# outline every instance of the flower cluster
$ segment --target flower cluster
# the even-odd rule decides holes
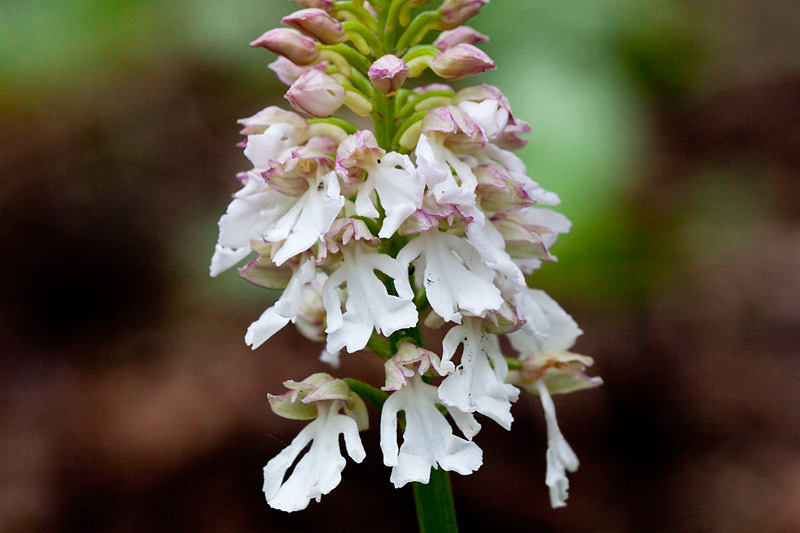
[[[248,327],[245,340],[254,350],[291,321],[308,338],[326,343],[321,358],[337,368],[341,352],[371,351],[385,359],[386,381],[379,388],[322,374],[284,383],[291,392],[269,399],[274,412],[284,417],[313,420],[288,447],[264,467],[264,491],[270,506],[287,511],[300,510],[338,485],[345,463],[338,440],[342,434],[349,457],[359,463],[365,455],[358,433],[369,425],[362,396],[381,406],[380,445],[394,485],[428,481],[433,468],[468,474],[480,468],[483,453],[473,439],[481,427],[476,412],[509,430],[512,423],[511,405],[522,389],[541,397],[548,429],[547,478],[553,507],[562,506],[567,497],[566,471],[575,471],[579,462],[557,426],[551,395],[600,384],[583,373],[592,359],[568,352],[581,330],[545,292],[528,288],[525,277],[554,257],[550,251],[558,236],[570,230],[570,221],[550,208],[560,200],[527,176],[525,164],[512,152],[526,144],[519,136],[531,128],[513,115],[507,98],[495,87],[480,84],[456,90],[440,82],[410,89],[405,83],[429,70],[444,80],[460,79],[495,67],[491,59],[475,46],[488,38],[463,24],[489,0],[446,0],[435,10],[424,10],[428,0],[383,0],[363,1],[303,0],[301,10],[283,18],[288,27],[268,31],[252,43],[279,55],[270,67],[289,88],[285,97],[298,113],[271,106],[241,121],[244,151],[253,168],[237,176],[242,184],[219,223],[219,238],[211,263],[212,277],[251,258],[238,274],[258,286],[283,291],[279,299]],[[373,120],[373,129],[360,129],[334,115],[342,107]],[[423,328],[448,328],[441,347],[425,346]],[[500,348],[503,335],[517,354],[507,358]],[[421,44],[431,32],[440,32],[430,44]]]

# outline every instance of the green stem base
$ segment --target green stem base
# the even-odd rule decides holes
[[[420,533],[457,533],[458,529],[449,473],[442,469],[432,469],[429,484],[413,482],[413,490]]]

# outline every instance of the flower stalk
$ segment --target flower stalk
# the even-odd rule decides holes
[[[449,473],[441,469],[432,469],[429,483],[425,484],[413,482],[413,490],[419,528],[420,533],[456,533],[458,529],[455,511],[455,506]]]

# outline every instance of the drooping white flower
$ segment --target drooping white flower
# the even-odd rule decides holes
[[[291,444],[266,464],[263,470],[264,476],[263,491],[270,507],[288,512],[298,511],[306,508],[311,499],[320,500],[321,496],[328,493],[339,484],[346,462],[341,453],[339,438],[343,437],[348,455],[359,464],[366,455],[358,433],[367,427],[366,409],[361,398],[352,393],[343,381],[334,379],[326,374],[316,374],[299,383],[289,381],[284,384],[292,390],[284,395],[268,397],[275,413],[291,419],[314,419],[293,440]],[[287,479],[286,474],[294,463],[294,468]],[[297,461],[298,457],[307,448],[306,453]]]
[[[527,321],[522,327],[508,336],[513,347],[521,353],[523,360],[521,368],[509,373],[508,381],[540,397],[545,416],[548,438],[546,483],[550,490],[551,505],[555,508],[566,506],[569,483],[565,472],[575,472],[579,465],[578,458],[563,436],[558,425],[551,394],[564,393],[599,386],[603,381],[598,377],[590,377],[585,374],[585,368],[593,363],[591,358],[566,351],[582,332],[572,318],[551,298],[543,291],[524,289],[516,297],[517,307]]]
[[[327,351],[335,352],[345,347],[351,353],[365,347],[373,331],[376,330],[387,336],[397,330],[416,326],[419,316],[413,301],[413,292],[409,283],[407,272],[398,261],[387,255],[378,253],[368,246],[357,241],[342,248],[343,262],[330,276],[323,288],[323,302],[327,315]],[[382,282],[375,274],[375,269],[394,279],[394,286],[398,296],[390,295]],[[336,289],[345,283],[347,287],[345,313],[342,313],[340,299]]]
[[[397,261],[406,266],[416,260],[416,272],[422,272],[422,283],[427,293],[427,297],[434,311],[445,320],[460,323],[463,310],[475,316],[483,316],[488,310],[496,310],[502,305],[503,301],[500,291],[493,283],[494,271],[485,264],[477,250],[465,240],[456,236],[433,229],[420,234],[409,242],[398,254]]]
[[[502,236],[491,221],[486,221],[484,225],[472,223],[467,226],[466,233],[469,241],[479,253],[489,267],[496,271],[505,275],[510,282],[517,287],[525,287],[525,281],[523,273],[505,250],[505,242]]]
[[[452,427],[435,405],[442,403],[437,394],[437,388],[424,382],[420,376],[430,367],[440,373],[446,373],[448,365],[439,362],[439,357],[427,350],[409,345],[402,345],[397,354],[386,363],[388,389],[395,389],[383,406],[381,415],[380,444],[383,452],[384,464],[393,468],[390,479],[397,488],[409,482],[429,483],[431,468],[439,468],[465,475],[476,471],[482,465],[482,451],[474,442],[455,436]],[[480,426],[472,415],[444,405],[458,427],[469,440],[479,431]],[[398,448],[397,439],[397,418],[399,410],[405,412],[405,426],[402,445]],[[409,366],[419,364],[416,371]]]
[[[455,407],[464,412],[478,412],[492,419],[508,431],[514,418],[510,413],[511,403],[517,400],[519,393],[517,388],[505,382],[508,371],[508,366],[500,350],[496,336],[485,333],[482,329],[480,318],[465,318],[463,324],[455,326],[449,330],[443,341],[443,360],[450,361],[460,344],[464,346],[460,362],[455,371],[445,378],[439,386],[439,396],[445,405]]]
[[[583,333],[573,318],[553,299],[543,291],[529,288],[522,288],[515,297],[517,308],[526,322],[520,329],[507,335],[512,345],[520,354],[528,354],[532,352],[541,352],[545,350],[566,350],[572,347],[578,337]]]
[[[557,508],[566,506],[566,500],[568,496],[569,481],[566,475],[566,471],[575,472],[579,466],[579,461],[577,456],[561,433],[556,417],[554,404],[545,384],[540,380],[536,384],[544,411],[547,430],[548,444],[546,455],[547,466],[546,473],[546,484],[550,490],[551,507]]]

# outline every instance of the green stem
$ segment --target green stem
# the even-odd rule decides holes
[[[317,47],[320,50],[330,50],[339,54],[345,58],[348,62],[366,76],[372,62],[359,52],[345,44],[341,43],[334,45],[324,45],[318,44]]]
[[[395,49],[399,54],[404,54],[407,48],[421,41],[427,32],[435,27],[441,17],[438,11],[425,11],[416,16],[400,37],[395,45]]]
[[[351,390],[363,398],[368,400],[379,409],[381,409],[388,398],[388,394],[377,388],[353,378],[344,378],[343,380]]]
[[[337,126],[341,128],[347,133],[351,135],[357,132],[359,130],[354,125],[347,121],[347,120],[335,117],[329,117],[324,119],[312,118],[308,119],[308,122],[312,124],[317,123],[328,123]]]
[[[426,99],[436,97],[445,97],[452,98],[454,94],[454,91],[446,90],[431,90],[418,95],[412,96],[402,108],[397,113],[398,117],[404,117],[410,114],[416,106]]]
[[[336,10],[352,13],[357,20],[374,31],[377,30],[377,23],[370,13],[362,6],[355,5],[353,2],[336,2]]]
[[[412,483],[420,533],[457,533],[458,529],[450,480],[449,473],[441,469],[431,469],[430,481],[427,485],[416,482]]]

